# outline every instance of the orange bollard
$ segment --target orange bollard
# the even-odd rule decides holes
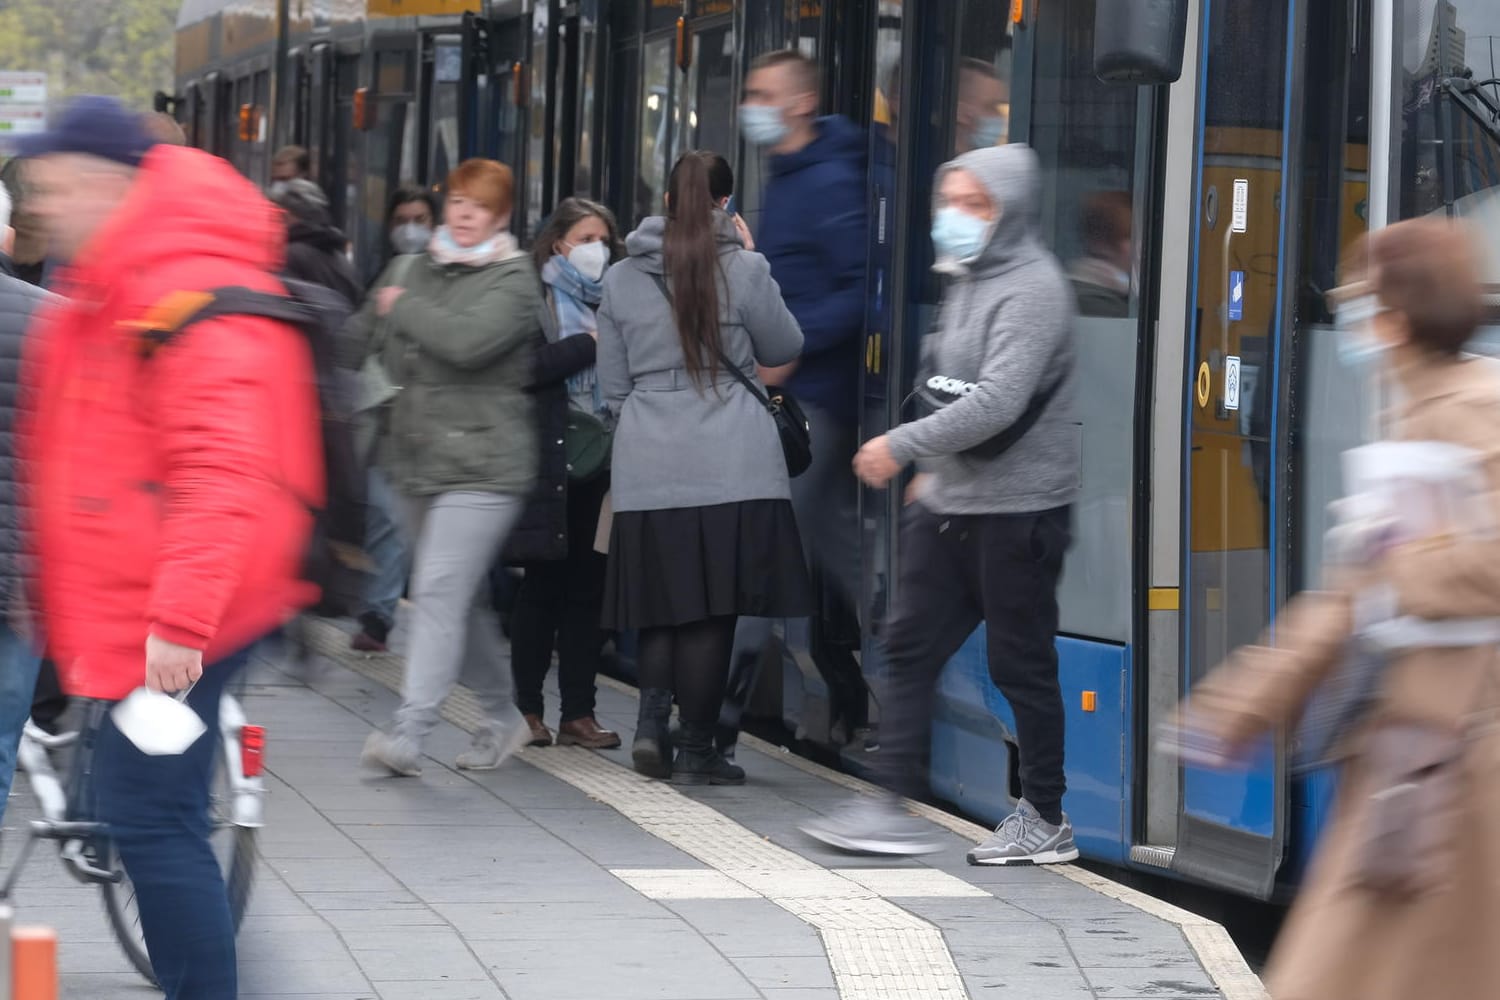
[[[55,929],[39,926],[15,927],[12,932],[12,1000],[58,1000],[57,935]]]

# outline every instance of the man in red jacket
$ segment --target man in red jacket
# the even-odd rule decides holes
[[[57,283],[64,302],[44,312],[27,360],[32,410],[24,433],[43,625],[69,694],[115,702],[141,686],[186,694],[208,731],[182,756],[148,756],[107,720],[97,735],[95,766],[98,817],[108,823],[135,888],[148,950],[168,1000],[224,999],[236,996],[233,926],[222,878],[209,841],[208,806],[221,692],[252,646],[316,594],[298,578],[313,515],[324,490],[313,360],[300,331],[268,319],[230,316],[194,324],[153,351],[145,331],[171,328],[205,301],[209,290],[234,285],[278,293],[284,226],[274,207],[227,163],[195,149],[154,144],[141,119],[109,98],[79,98],[50,133],[29,137],[21,144],[38,214],[56,258],[68,262]]]

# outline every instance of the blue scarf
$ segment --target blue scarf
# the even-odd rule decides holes
[[[597,319],[594,311],[602,297],[602,283],[585,278],[563,255],[553,255],[542,268],[542,280],[552,288],[559,328],[559,338],[590,334],[597,330]],[[575,400],[591,399],[593,411],[597,414],[603,414],[605,409],[594,365],[567,378],[569,396]]]

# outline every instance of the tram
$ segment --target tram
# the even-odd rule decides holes
[[[1253,640],[1288,596],[1319,581],[1326,503],[1339,493],[1338,454],[1357,442],[1364,400],[1358,379],[1339,363],[1324,302],[1342,251],[1371,226],[1436,212],[1479,218],[1491,244],[1490,277],[1500,282],[1500,5],[1483,0],[681,0],[186,0],[179,15],[176,90],[158,103],[175,111],[193,143],[228,157],[255,181],[267,180],[269,151],[286,142],[303,144],[366,273],[379,268],[387,193],[403,181],[434,185],[463,157],[504,159],[518,174],[517,232],[533,234],[559,199],[577,192],[608,203],[628,226],[660,205],[671,160],[687,148],[716,148],[735,164],[744,216],[756,227],[765,163],[736,132],[737,100],[749,62],[773,48],[798,48],[820,62],[825,109],[863,124],[868,134],[870,244],[861,419],[866,439],[892,426],[940,293],[928,237],[932,175],[941,162],[981,141],[975,116],[1001,116],[1008,141],[1029,142],[1045,166],[1040,212],[1046,237],[1078,286],[1083,488],[1062,587],[1061,675],[1068,708],[1068,811],[1085,856],[1266,899],[1295,884],[1322,827],[1335,775],[1289,779],[1282,740],[1269,740],[1236,772],[1197,771],[1153,753],[1151,735],[1183,694],[1235,646]],[[946,668],[935,713],[930,771],[937,796],[989,821],[1009,813],[1018,791],[1013,716],[988,677],[981,629]],[[882,674],[879,635],[898,561],[899,491],[862,493],[863,631],[846,629],[868,678]],[[835,743],[828,694],[805,652],[807,629],[840,627],[822,619],[785,625],[785,655],[760,696],[808,741]],[[1127,292],[1091,294],[1088,275],[1105,265],[1129,276]],[[1108,205],[1119,238],[1106,241],[1084,219]],[[1500,350],[1500,307],[1485,341]],[[861,746],[841,752],[858,769]]]

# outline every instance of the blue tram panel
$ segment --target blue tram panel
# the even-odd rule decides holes
[[[1067,728],[1066,759],[1068,790],[1064,803],[1081,851],[1090,858],[1125,865],[1130,847],[1131,792],[1133,785],[1131,659],[1128,647],[1061,636],[1057,641]],[[1014,808],[1012,780],[1016,742],[1014,713],[990,679],[982,625],[946,667],[939,684],[933,712],[931,782],[934,793],[987,822],[997,823]],[[1084,692],[1093,692],[1093,711],[1084,710]]]

